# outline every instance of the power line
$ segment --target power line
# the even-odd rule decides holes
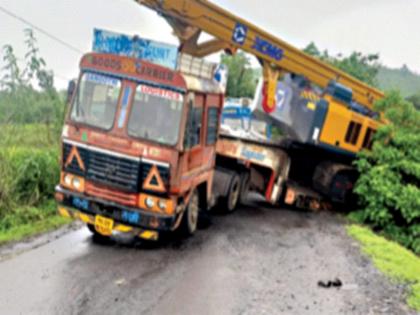
[[[3,7],[0,6],[0,11],[1,11],[7,15],[16,19],[22,22],[23,23],[28,25],[34,29],[35,29],[46,36],[55,41],[61,44],[71,50],[78,53],[79,54],[83,54],[83,52],[77,48],[67,43],[59,38],[39,27],[30,22],[23,18],[8,10]]]

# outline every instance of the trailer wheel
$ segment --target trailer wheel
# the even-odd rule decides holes
[[[241,183],[239,175],[234,175],[232,178],[229,188],[227,196],[222,199],[222,205],[225,211],[225,212],[229,213],[233,212],[236,208],[237,207],[240,196],[241,190]]]
[[[180,231],[183,236],[190,236],[194,234],[197,229],[198,222],[200,209],[199,206],[199,197],[198,193],[195,189],[191,197],[189,202],[184,212],[180,227],[179,226]]]
[[[248,200],[248,196],[250,185],[250,175],[247,171],[245,174],[245,172],[241,174],[241,177],[240,182],[241,188],[239,198],[239,203],[243,205]]]

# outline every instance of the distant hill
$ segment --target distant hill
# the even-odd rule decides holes
[[[399,89],[404,97],[420,93],[420,75],[412,71],[405,65],[402,68],[398,69],[389,68],[385,67],[381,67],[378,73],[377,77],[379,85],[382,90],[386,90]]]

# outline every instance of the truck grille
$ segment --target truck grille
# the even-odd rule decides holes
[[[89,161],[87,171],[86,178],[93,181],[113,186],[113,187],[129,191],[138,191],[138,176],[140,169],[140,162],[124,158],[118,157],[95,151],[89,151]]]
[[[136,193],[140,191],[141,185],[149,173],[153,163],[132,159],[117,155],[110,154],[104,151],[84,147],[76,146],[77,150],[83,165],[79,162],[77,157],[74,153],[73,144],[63,143],[63,150],[64,171],[86,177],[89,180],[105,186],[127,192]],[[165,185],[168,185],[169,179],[169,168],[161,165],[157,165],[158,170]]]
[[[138,192],[139,188],[139,182],[138,178],[140,173],[141,162],[127,158],[109,154],[99,151],[77,146],[76,148],[83,163],[84,169],[82,167],[76,156],[71,156],[68,162],[69,156],[72,152],[73,145],[64,142],[63,151],[64,171],[84,176],[93,182],[100,183],[115,188],[129,192]]]

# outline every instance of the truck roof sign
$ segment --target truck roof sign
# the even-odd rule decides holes
[[[139,58],[174,70],[177,68],[178,52],[177,46],[167,44],[138,37],[139,36],[129,36],[127,35],[100,29],[94,29],[93,46],[93,52],[114,54],[123,56]]]
[[[186,91],[186,84],[182,76],[178,73],[167,68],[134,58],[120,56],[108,54],[89,53],[83,57],[80,65],[83,70],[89,70],[98,73],[112,74],[119,77],[131,79],[143,83],[164,87],[168,87],[180,91]]]

